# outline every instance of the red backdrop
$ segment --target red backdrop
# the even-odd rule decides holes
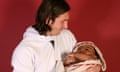
[[[119,5],[120,1],[118,0],[67,0],[69,3],[71,7],[71,14],[69,23],[69,27],[71,30],[75,35],[78,41],[86,40],[90,40],[96,42],[97,46],[100,47],[101,51],[102,51],[107,63],[107,71],[105,72],[119,72],[120,70],[119,71],[120,57],[119,59],[120,51],[119,53],[120,44],[120,3]],[[41,2],[41,0],[0,0],[0,49],[1,47],[0,54],[0,72],[11,72],[12,69],[10,65],[11,59],[11,57],[13,50],[22,38],[22,35],[26,27],[27,27],[30,25],[34,24],[34,20],[37,8]]]

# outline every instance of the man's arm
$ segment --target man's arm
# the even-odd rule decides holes
[[[13,51],[12,62],[13,72],[34,72],[34,69],[32,61],[31,54],[27,48],[16,48],[14,52]]]

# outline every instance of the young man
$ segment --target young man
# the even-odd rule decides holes
[[[69,17],[69,12],[70,8],[66,1],[64,0],[43,0],[43,1],[38,9],[38,11],[36,17],[36,23],[32,26],[28,28],[24,34],[23,39],[15,49],[13,53],[12,60],[13,72],[59,72],[57,71],[63,72],[64,69],[62,68],[61,57],[62,53],[67,52],[73,51],[71,50],[76,42],[76,41],[72,33],[68,30],[63,30],[67,28],[68,21]]]
[[[43,1],[38,10],[36,18],[36,22],[33,26],[28,28],[24,34],[23,39],[19,44],[14,51],[12,58],[12,60],[13,72],[55,72],[56,61],[55,50],[52,45],[50,41],[56,39],[56,37],[53,37],[59,35],[63,29],[67,28],[67,25],[69,17],[69,10],[70,10],[69,6],[66,2],[65,0],[43,0]]]

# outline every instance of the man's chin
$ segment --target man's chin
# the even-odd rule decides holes
[[[52,34],[54,36],[61,34],[59,33],[61,32]]]
[[[57,32],[56,35],[58,35],[62,32]]]

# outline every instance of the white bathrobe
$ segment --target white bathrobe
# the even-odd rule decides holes
[[[72,49],[76,42],[76,39],[75,39],[73,34],[68,30],[63,30],[60,35],[51,37],[49,36],[43,36],[38,33],[34,28],[30,27],[29,27],[24,34],[23,39],[15,49],[13,53],[12,60],[13,72],[56,72],[63,69],[61,63],[62,65],[61,59],[62,61],[61,57],[62,53],[67,52],[73,51],[72,50]],[[51,45],[50,40],[54,40],[55,42],[55,46],[53,49],[52,43]],[[61,70],[60,72],[62,72]]]

